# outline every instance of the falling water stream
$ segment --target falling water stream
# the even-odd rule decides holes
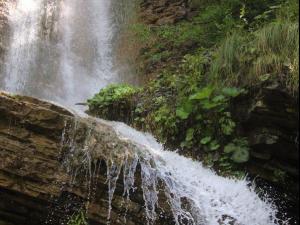
[[[119,72],[114,68],[113,41],[116,33],[111,4],[111,0],[18,0],[10,5],[10,12],[9,21],[11,29],[10,44],[6,57],[0,88],[10,92],[28,95],[54,101],[73,108],[75,103],[83,102],[106,85],[120,81]],[[266,199],[260,199],[254,190],[246,180],[235,180],[218,176],[210,170],[203,167],[201,163],[189,159],[172,152],[167,151],[149,135],[137,131],[121,123],[105,122],[114,128],[120,139],[128,141],[141,148],[132,149],[131,160],[127,160],[113,171],[108,166],[109,192],[109,203],[113,199],[116,179],[120,176],[121,167],[125,167],[124,186],[126,193],[134,187],[134,175],[139,162],[141,169],[142,187],[147,219],[149,224],[156,219],[156,209],[158,205],[158,196],[157,191],[158,181],[162,181],[164,185],[164,190],[173,214],[175,224],[206,225],[230,224],[243,225],[272,225],[279,224],[276,219],[277,209]],[[87,162],[91,161],[88,151],[91,146],[87,144],[82,150],[87,152]],[[190,205],[189,209],[183,209],[183,199],[187,199]],[[91,135],[86,135],[87,143],[90,141]]]
[[[76,103],[84,101],[108,84],[118,82],[118,74],[113,68],[112,44],[114,33],[114,25],[110,14],[111,6],[111,1],[102,0],[18,0],[16,4],[11,4],[9,22],[12,30],[10,40],[10,44],[4,67],[4,81],[0,86],[4,90],[33,96],[59,102],[65,105],[72,106]]]

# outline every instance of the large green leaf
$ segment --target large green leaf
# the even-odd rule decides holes
[[[223,88],[222,91],[223,94],[230,97],[236,97],[240,95],[242,91],[240,89],[233,87],[229,88]]]
[[[177,108],[176,112],[176,116],[179,117],[179,118],[184,120],[188,118],[191,113],[192,113],[194,106],[192,102],[188,100],[186,100],[181,106]]]
[[[219,149],[220,148],[220,144],[215,140],[210,143],[209,147],[211,151],[215,151]]]
[[[220,103],[221,101],[221,103],[225,101],[226,99],[227,98],[223,95],[219,95],[215,97],[211,100],[216,103]]]
[[[226,145],[224,149],[224,152],[228,154],[231,153],[235,152],[237,148],[237,146],[235,144],[231,143],[227,145]]]
[[[210,97],[213,92],[213,88],[211,87],[208,87],[204,88],[195,94],[191,96],[190,95],[190,100],[201,100],[210,98]]]
[[[208,100],[204,100],[202,103],[203,108],[209,110],[217,107],[221,104],[220,103],[216,103]]]
[[[206,137],[202,139],[201,139],[200,143],[201,141],[201,144],[205,145],[209,143],[212,139],[213,138],[209,136],[207,137]]]
[[[195,131],[193,128],[189,128],[191,129],[188,129],[186,136],[186,141],[189,142],[193,140]]]
[[[248,162],[250,157],[249,150],[248,148],[244,148],[240,147],[233,153],[232,158],[232,160],[237,163],[243,163]]]
[[[176,111],[176,116],[183,120],[187,119],[189,117],[190,113],[185,111],[183,108],[178,108]]]

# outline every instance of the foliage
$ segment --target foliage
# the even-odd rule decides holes
[[[132,24],[129,28],[134,34],[137,38],[138,36],[138,40],[142,42],[149,42],[152,36],[152,34],[151,27],[142,23],[134,23],[136,24]]]
[[[249,151],[248,143],[246,139],[234,139],[233,142],[225,146],[224,151],[224,153],[231,155],[231,158],[234,162],[239,163],[244,163],[248,161],[250,156]]]
[[[88,225],[88,223],[84,212],[82,211],[81,211],[77,213],[72,216],[68,222],[67,225]]]
[[[103,117],[107,119],[114,120],[121,120],[117,118],[122,115],[122,118],[130,116],[132,99],[131,99],[135,94],[139,92],[139,89],[129,85],[121,84],[116,85],[111,85],[103,89],[91,99],[88,100],[88,104],[90,113],[95,114],[98,116]]]
[[[253,33],[252,36],[244,37],[245,36],[237,33],[226,38],[222,45],[216,52],[215,59],[212,66],[211,73],[214,80],[218,82],[221,81],[228,85],[239,86],[250,84],[258,83],[272,77],[273,78],[281,81],[283,85],[287,87],[290,92],[294,92],[298,89],[299,79],[299,24],[294,22],[275,22],[267,25]]]
[[[89,107],[94,108],[101,107],[105,107],[117,101],[121,101],[126,99],[131,96],[137,92],[137,89],[131,86],[127,85],[109,85],[109,86],[103,89],[91,99],[88,100]]]
[[[128,122],[140,129],[152,132],[158,139],[168,147],[178,148],[186,154],[200,157],[207,166],[212,166],[218,169],[220,173],[227,175],[244,176],[241,172],[242,167],[250,158],[250,149],[247,141],[237,130],[239,125],[232,114],[232,101],[244,95],[251,86],[262,86],[269,82],[278,81],[291,93],[296,93],[299,85],[299,49],[298,0],[293,0],[189,0],[196,12],[192,18],[171,25],[153,26],[137,24],[132,27],[134,32],[143,43],[143,47],[140,52],[142,60],[147,63],[144,70],[158,75],[141,90],[124,86],[114,86],[104,89],[89,102],[90,110],[100,112],[102,117],[108,119],[116,119]],[[278,171],[277,176],[281,177]]]

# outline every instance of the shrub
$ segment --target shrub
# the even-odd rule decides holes
[[[131,118],[132,108],[132,98],[135,94],[139,92],[138,88],[129,85],[121,84],[116,85],[111,85],[103,89],[91,99],[88,100],[89,112],[105,119],[114,120],[122,120],[122,118]]]

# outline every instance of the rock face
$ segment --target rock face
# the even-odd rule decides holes
[[[141,8],[142,14],[141,16],[144,22],[150,24],[162,25],[167,24],[172,24],[179,21],[183,19],[187,16],[188,12],[188,6],[187,8],[188,1],[186,0],[143,0],[141,4]]]
[[[292,212],[292,214],[297,215],[299,204],[299,142],[298,124],[299,120],[298,113],[298,104],[297,99],[289,94],[281,87],[274,82],[262,88],[256,88],[251,91],[247,95],[240,98],[235,101],[232,106],[232,110],[240,128],[239,132],[248,139],[251,149],[251,159],[246,167],[248,173],[254,177],[258,177],[268,182],[268,186],[272,185],[278,193],[279,198],[287,200],[287,211]],[[280,204],[283,205],[282,201]]]
[[[146,220],[144,209],[144,203],[141,190],[137,190],[130,200],[123,196],[124,192],[123,177],[117,180],[108,178],[113,178],[108,169],[110,161],[116,163],[123,160],[125,150],[135,148],[132,144],[118,138],[113,129],[102,121],[97,123],[86,120],[76,120],[73,114],[66,110],[52,104],[28,97],[15,96],[13,97],[4,93],[0,93],[0,200],[0,224],[4,225],[66,224],[68,217],[83,208],[87,208],[87,214],[91,224],[106,224],[109,210],[111,210],[110,222],[115,225],[122,224],[144,224]],[[158,219],[157,224],[173,224],[166,203],[162,203],[162,207],[166,206],[163,218]],[[87,142],[92,143],[93,149],[91,153],[85,152]],[[109,200],[115,192],[110,208]],[[137,188],[140,178],[136,174]],[[166,201],[162,195],[162,202]],[[93,126],[93,134],[90,133]],[[100,145],[102,150],[98,151]]]

